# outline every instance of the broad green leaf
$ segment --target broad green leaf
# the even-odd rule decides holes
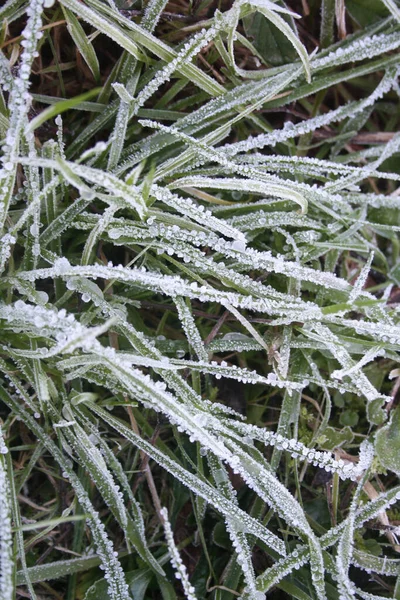
[[[377,433],[375,439],[375,448],[377,456],[384,467],[393,471],[400,476],[400,408],[398,407],[392,411],[389,423],[380,429]]]
[[[27,572],[32,583],[36,583],[49,580],[62,578],[75,573],[92,569],[94,567],[98,567],[101,563],[101,559],[97,556],[87,557],[56,561],[28,568]],[[16,581],[17,585],[23,585],[26,581],[25,575],[23,571],[17,571],[16,576]]]
[[[73,98],[65,100],[62,100],[51,105],[31,121],[27,129],[28,132],[32,132],[48,120],[68,110],[73,109],[81,103],[97,95],[101,88],[95,88],[91,90]]]
[[[370,24],[377,22],[388,15],[389,13],[382,0],[346,0],[346,8],[349,13],[360,25],[364,27]]]
[[[62,9],[67,22],[67,28],[80,53],[91,71],[96,82],[99,83],[100,79],[100,68],[96,53],[87,35],[79,21],[71,11],[64,7]]]
[[[153,577],[153,575],[151,571],[147,569],[140,569],[140,570],[128,572],[125,574],[131,597],[135,600],[144,600],[147,589]],[[89,588],[85,595],[84,600],[109,600],[107,582],[105,579],[100,579]]]
[[[255,47],[267,63],[273,66],[278,66],[295,61],[297,54],[292,44],[281,30],[274,25],[261,13],[254,13],[243,19],[246,36],[252,40]],[[283,17],[286,21],[288,19]]]
[[[317,439],[318,444],[323,448],[329,450],[333,450],[342,446],[346,443],[350,443],[354,440],[354,435],[350,427],[347,426],[340,430],[337,430],[329,426],[327,426],[324,430],[320,438]]]
[[[311,74],[308,54],[305,48],[286,21],[279,15],[278,11],[284,11],[277,4],[263,0],[248,0],[248,4],[261,13],[273,25],[279,30],[292,45],[302,61],[306,75],[307,81],[311,82]]]

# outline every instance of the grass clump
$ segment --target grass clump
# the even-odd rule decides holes
[[[265,597],[319,600],[398,598],[400,593],[398,526],[400,455],[398,392],[399,310],[399,121],[400,15],[397,0],[370,0],[367,11],[357,0],[284,2],[261,0],[119,3],[113,0],[9,0],[1,7],[0,134],[2,145],[0,180],[1,349],[0,362],[0,599],[160,599],[260,600]]]

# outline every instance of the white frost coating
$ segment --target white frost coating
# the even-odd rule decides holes
[[[400,39],[397,31],[389,34],[387,33],[374,35],[369,37],[365,36],[352,42],[343,48],[339,48],[329,53],[325,56],[321,58],[317,57],[313,59],[312,64],[313,69],[319,69],[333,65],[337,66],[349,62],[360,61],[371,58],[389,51],[394,50],[400,46]]]
[[[191,311],[186,304],[185,299],[178,297],[174,299],[178,312],[178,314],[185,332],[187,338],[199,359],[207,363],[208,361],[208,355],[206,351],[202,340]]]
[[[108,537],[104,526],[99,517],[98,513],[94,511],[93,507],[84,489],[81,485],[79,479],[70,472],[64,471],[64,475],[69,479],[74,487],[79,502],[83,509],[88,513],[92,531],[105,574],[105,579],[107,580],[109,597],[115,600],[130,600],[130,596],[129,589],[126,583],[124,573],[118,560],[115,555],[114,549],[112,543]]]
[[[195,154],[210,162],[215,162],[225,169],[244,176],[250,180],[248,189],[252,191],[252,186],[256,185],[257,180],[263,180],[263,173],[250,166],[238,164],[228,157],[226,153],[207,144],[204,140],[194,138],[183,133],[175,127],[168,127],[152,121],[144,120],[140,120],[141,124],[146,127],[155,128],[170,133],[189,145]],[[307,208],[307,200],[302,195],[291,189],[285,182],[280,186],[273,184],[269,177],[269,185],[272,195],[293,200],[301,206],[302,212],[306,212]],[[236,182],[240,187],[235,189],[246,189],[246,181],[241,182]],[[268,193],[268,187],[261,184],[262,188],[261,193]],[[162,178],[163,174],[158,174],[159,178]],[[178,183],[178,185],[184,185],[184,183]],[[252,183],[252,179],[256,180]],[[175,183],[172,187],[176,187]],[[224,182],[221,182],[222,187]]]
[[[282,88],[284,83],[286,84],[288,76],[288,72],[268,78],[267,81],[245,83],[226,92],[222,97],[212,99],[204,106],[183,118],[183,122],[177,124],[178,128],[184,126],[192,125],[191,130],[196,130],[196,121],[200,123],[203,119],[212,118],[223,112],[237,108],[242,104],[247,104],[268,99],[274,95]],[[298,74],[298,70],[289,67],[289,72],[293,78]]]
[[[175,71],[197,73],[191,59],[223,25],[233,49],[237,13],[194,35],[177,55],[162,44],[164,68],[154,67],[155,78],[139,84],[136,101],[130,88],[116,84],[122,100],[111,144],[100,143],[73,162],[37,158],[30,138],[28,156],[16,158],[25,168],[29,204],[20,216],[25,190],[16,193],[16,224],[0,241],[0,264],[5,268],[13,244],[24,240],[23,224],[34,239],[35,253],[44,252],[42,265],[54,263],[53,268],[11,272],[6,282],[29,301],[0,306],[3,329],[42,340],[38,351],[9,348],[9,363],[22,357],[33,361],[64,353],[55,366],[68,377],[83,377],[89,382],[105,382],[108,389],[139,400],[145,407],[164,414],[192,442],[199,442],[201,456],[217,456],[221,466],[215,485],[183,469],[174,460],[123,429],[123,423],[93,405],[88,393],[84,414],[77,405],[52,420],[58,434],[88,468],[99,490],[112,490],[104,498],[117,520],[127,527],[126,511],[111,462],[113,451],[89,426],[98,427],[97,416],[160,464],[197,495],[223,515],[245,579],[244,600],[265,598],[264,589],[309,561],[318,598],[324,598],[322,548],[338,541],[346,526],[331,529],[320,541],[310,533],[304,511],[272,473],[258,448],[267,443],[297,460],[356,481],[365,474],[372,457],[363,445],[357,464],[345,461],[286,437],[239,422],[237,413],[201,397],[180,374],[183,370],[288,390],[300,390],[311,384],[357,394],[366,393],[369,406],[383,400],[369,384],[362,367],[382,354],[380,342],[391,343],[386,353],[391,361],[400,343],[400,327],[395,324],[396,310],[388,307],[389,293],[381,299],[380,306],[366,306],[373,296],[363,291],[372,255],[353,286],[331,272],[310,268],[332,243],[340,252],[350,238],[355,251],[365,255],[370,251],[361,228],[380,232],[379,225],[367,222],[368,206],[400,207],[398,195],[363,194],[358,186],[364,177],[379,177],[379,164],[399,149],[399,140],[350,156],[338,156],[344,163],[305,158],[264,155],[236,156],[241,148],[252,149],[252,140],[217,148],[228,136],[229,126],[254,115],[257,106],[301,83],[296,65],[283,68],[277,76],[259,71],[264,80],[238,86],[169,127],[134,145],[137,157],[150,158],[144,170],[140,164],[122,180],[127,162],[119,169],[121,151],[127,151],[126,126],[130,115]],[[284,542],[235,505],[235,493],[224,494],[222,470],[228,465],[295,530],[297,537],[310,539],[310,547],[297,547],[287,563],[278,563],[256,580],[247,535],[256,535],[277,552],[285,553]],[[86,254],[89,263],[91,243],[99,239],[114,247],[142,247],[152,269],[97,264],[75,267],[47,247],[67,228],[89,233]],[[167,296],[176,306],[187,340],[147,339],[129,324],[129,305],[137,307],[136,288]],[[341,119],[364,114],[396,84],[398,69],[390,67],[371,97],[298,125],[290,125],[256,139],[255,144],[267,142],[271,145]],[[206,348],[190,310],[191,299],[228,308],[236,317],[235,328],[252,333],[255,340],[232,331]],[[391,51],[399,44],[392,33],[354,42],[346,40],[340,49],[312,61],[315,71]],[[43,308],[50,298],[34,288],[45,278],[59,278],[88,305],[79,315],[80,321],[65,312]],[[96,513],[89,519],[110,583],[109,596],[117,599],[129,597],[120,567]],[[300,348],[307,355],[328,349],[341,365],[326,383],[312,368],[288,374],[291,348]],[[211,352],[239,351],[267,349],[275,370],[264,375],[220,361],[208,360]],[[56,206],[59,184],[75,186],[80,192],[77,212],[63,211],[42,235],[38,208],[53,197]],[[76,0],[65,0],[82,17],[97,15],[99,26],[106,25],[110,10],[98,0],[91,0],[93,11]],[[255,240],[267,228],[287,239],[281,255]],[[112,326],[114,332],[134,349],[120,352],[101,344],[98,337]],[[19,406],[25,401],[38,419],[37,398],[25,400],[26,390],[21,393],[18,380],[12,375],[6,385]],[[165,0],[149,0],[145,15],[150,30],[165,6]],[[163,275],[152,256],[174,257],[177,275]],[[339,334],[347,326],[370,340],[359,347]],[[72,472],[65,471],[86,511],[92,510]],[[132,23],[131,31],[156,48],[156,39]],[[98,215],[87,204],[96,197],[111,208]],[[368,504],[368,512],[355,511],[354,528],[371,516],[375,509]],[[319,304],[305,300],[316,285],[326,297]],[[343,535],[343,580],[352,554]],[[199,359],[187,361],[169,357],[186,353],[189,344]],[[114,282],[120,296],[102,293],[103,282]],[[157,151],[154,179],[146,178],[147,167]],[[252,6],[280,10],[267,0],[252,0]],[[11,174],[4,189],[9,190],[14,161],[7,161],[2,172]],[[282,336],[271,341],[270,332],[288,324]],[[177,187],[201,201],[183,198],[171,191]],[[278,278],[282,289],[296,290],[298,297],[272,288]],[[91,166],[107,163],[119,177]],[[215,198],[202,191],[202,187],[223,191]],[[130,23],[115,12],[119,24],[127,31]],[[57,119],[60,133],[58,151],[63,154],[61,119]],[[266,338],[262,338],[251,322],[260,322]],[[156,379],[142,373],[142,367],[155,370]],[[42,186],[53,171],[58,171],[50,185]],[[7,80],[8,67],[0,57],[0,66]],[[383,231],[397,232],[396,226],[381,225]],[[265,198],[251,203],[248,192]],[[317,181],[311,185],[300,180],[305,176]],[[298,206],[305,212],[309,206],[311,218],[299,213]],[[381,175],[397,181],[400,176],[388,173]],[[357,308],[357,318],[344,318]],[[53,147],[46,157],[54,157],[57,147]],[[187,580],[186,595],[194,594]],[[214,136],[200,133],[207,127]],[[86,326],[93,317],[96,328]],[[104,113],[112,118],[114,107]],[[224,88],[215,84],[216,95]],[[131,208],[139,213],[132,220]],[[175,567],[182,567],[177,554]]]
[[[256,371],[238,367],[235,365],[228,366],[224,360],[219,364],[215,361],[194,361],[170,359],[172,365],[184,366],[194,370],[198,370],[202,372],[215,375],[216,379],[223,377],[234,379],[242,383],[271,385],[272,386],[290,390],[303,389],[304,385],[300,383],[293,382],[286,379],[278,379],[274,373],[269,373],[266,377],[258,374]]]
[[[275,535],[266,529],[262,524],[225,498],[214,488],[186,470],[156,447],[135,434],[132,430],[96,405],[92,405],[91,410],[100,416],[125,438],[139,448],[145,451],[148,455],[180,481],[184,485],[204,499],[217,510],[227,517],[234,517],[238,522],[242,522],[246,532],[254,535],[262,540],[270,547],[282,555],[286,555],[285,547],[281,540]]]
[[[82,427],[81,427],[74,421],[67,421],[65,426],[73,426],[74,433],[65,430],[64,434],[70,445],[81,458],[82,462],[88,470],[99,491],[107,504],[113,512],[123,530],[126,531],[128,523],[128,517],[123,495],[116,483],[112,475],[101,452],[91,440]],[[67,406],[64,410],[67,417],[74,416]]]
[[[101,521],[98,513],[94,508],[86,491],[71,465],[70,461],[52,440],[48,433],[44,431],[31,415],[16,401],[10,398],[10,407],[23,418],[24,423],[32,430],[40,441],[48,450],[62,469],[63,477],[68,479],[75,492],[77,500],[86,516],[101,563],[101,567],[104,571],[110,600],[130,600],[131,596],[126,582],[124,573],[118,559],[112,543],[108,536],[104,525]],[[62,429],[59,436],[63,436]]]
[[[382,1],[386,7],[390,12],[399,24],[400,22],[400,10],[398,6],[395,2],[394,0],[382,0]]]
[[[167,63],[165,67],[158,72],[148,85],[144,87],[133,102],[132,107],[132,112],[135,116],[139,109],[153,94],[162,84],[169,80],[172,74],[183,65],[189,63],[200,51],[204,47],[218,34],[219,29],[218,24],[214,24],[212,27],[202,30],[186,43],[174,59]]]
[[[353,463],[342,459],[336,460],[330,452],[323,451],[319,451],[313,448],[309,448],[299,441],[295,439],[291,439],[276,433],[259,428],[256,426],[225,419],[216,419],[214,418],[209,420],[208,426],[216,432],[220,432],[229,435],[229,432],[238,432],[243,439],[260,441],[266,445],[270,445],[288,453],[295,459],[308,462],[329,472],[338,473],[341,479],[345,479],[358,480],[365,470],[365,462],[360,453],[359,463]]]
[[[27,158],[21,158],[20,161],[23,164],[53,169],[61,172],[68,182],[77,188],[81,192],[90,193],[89,199],[94,198],[95,194],[80,178],[85,179],[97,186],[103,187],[113,196],[117,199],[122,199],[126,207],[136,210],[141,218],[146,214],[147,208],[141,195],[139,190],[134,186],[127,184],[110,173],[84,165],[59,159],[58,160]]]
[[[308,157],[303,157],[297,156],[289,157],[278,155],[265,155],[257,152],[252,154],[238,155],[235,160],[241,163],[248,163],[259,167],[263,167],[267,172],[281,173],[281,172],[301,175],[305,175],[311,178],[324,180],[326,176],[332,176],[339,175],[344,176],[352,174],[362,176],[364,171],[359,167],[351,166],[347,164],[336,163],[331,161]],[[400,181],[400,175],[393,172],[376,171],[370,171],[370,176],[396,181]],[[296,184],[300,190],[307,188],[314,189],[316,188],[311,186],[306,186],[297,181]],[[379,155],[381,152],[378,148],[374,147],[374,152]],[[328,196],[325,200],[333,202],[333,196]],[[360,201],[366,196],[369,194],[360,194]],[[318,192],[322,196],[322,188],[317,188]],[[316,223],[317,227],[321,224]],[[374,197],[379,195],[373,194]]]
[[[194,266],[205,274],[211,274],[219,279],[230,282],[233,287],[239,286],[246,289],[257,298],[263,298],[264,306],[260,305],[256,306],[248,296],[242,307],[267,311],[271,314],[291,316],[293,320],[313,319],[322,320],[321,308],[311,301],[304,301],[288,294],[283,294],[270,287],[255,281],[250,277],[237,272],[227,267],[221,262],[217,263],[209,256],[207,257],[193,246],[208,246],[230,258],[234,258],[236,263],[244,267],[251,268],[255,265],[303,280],[311,280],[317,285],[322,281],[337,289],[351,290],[351,286],[346,282],[335,277],[330,274],[303,267],[291,261],[284,261],[268,252],[260,253],[247,246],[245,254],[232,247],[232,243],[209,233],[181,229],[177,226],[168,227],[163,224],[153,224],[152,217],[148,234],[130,225],[122,227],[112,225],[109,235],[111,239],[117,240],[121,237],[132,243],[143,240],[151,239],[154,246],[161,249],[171,255],[175,254],[185,262]],[[194,281],[190,286],[192,292],[198,291],[201,287]],[[160,243],[155,239],[161,237]]]
[[[16,243],[16,238],[12,235],[8,233],[3,236],[0,240],[0,273],[2,272],[7,262],[11,255],[11,246]]]
[[[382,163],[398,151],[400,147],[400,135],[396,133],[390,141],[385,144],[375,160],[366,166],[361,168],[353,174],[339,179],[338,181],[329,183],[325,185],[324,189],[332,192],[336,192],[355,184],[371,176],[371,173],[378,169]]]
[[[40,29],[42,24],[43,0],[32,0],[27,7],[26,13],[28,17],[26,25],[22,33],[21,45],[23,49],[20,60],[20,66],[18,74],[11,87],[8,107],[10,115],[8,131],[2,148],[3,152],[1,159],[3,167],[0,171],[0,230],[6,217],[13,185],[21,136],[26,123],[31,100],[29,92],[30,84],[29,80],[32,63],[35,57],[37,43],[43,35]],[[33,140],[33,134],[27,137]]]
[[[183,563],[180,555],[174,540],[171,525],[168,519],[168,512],[165,507],[160,510],[167,544],[169,551],[171,563],[175,570],[175,577],[180,580],[187,600],[197,600],[195,593],[195,588],[190,583],[186,567]]]
[[[122,361],[116,361],[110,354],[109,358],[105,357],[112,374],[124,387],[129,394],[140,399],[143,404],[167,415],[171,422],[177,425],[179,431],[186,431],[191,441],[199,441],[201,445],[229,463],[234,470],[238,470],[247,481],[249,474],[245,467],[241,465],[237,455],[228,450],[222,440],[207,431],[206,424],[208,418],[207,414],[192,410],[178,402],[174,396],[166,391],[165,385],[160,382],[153,382],[150,377],[132,369],[128,370]],[[284,489],[280,485],[279,489],[282,494]],[[252,477],[252,488],[255,484]],[[298,519],[302,518],[298,513]]]
[[[213,216],[210,210],[206,209],[201,205],[197,205],[191,200],[187,198],[183,198],[174,194],[167,189],[154,184],[151,189],[151,193],[156,199],[173,208],[178,212],[192,219],[196,222],[202,225],[206,222],[209,229],[216,231],[228,237],[239,240],[245,240],[244,234],[240,231],[231,226],[224,221]]]
[[[70,353],[79,348],[86,352],[94,351],[102,353],[103,347],[96,338],[107,331],[113,323],[112,319],[98,326],[89,329],[77,322],[73,314],[68,314],[65,309],[57,310],[48,309],[38,305],[34,306],[19,300],[12,305],[0,305],[0,318],[7,321],[9,327],[17,332],[23,330],[32,331],[39,337],[45,336],[56,343],[50,349],[43,347],[33,351],[20,351],[20,355],[35,358],[39,355],[43,358],[65,353]],[[104,354],[113,353],[113,348],[104,348]]]
[[[396,76],[397,71],[390,69],[379,84],[372,94],[362,101],[354,102],[347,104],[327,113],[307,120],[299,123],[295,125],[288,121],[283,128],[267,134],[261,134],[255,137],[250,137],[246,140],[232,144],[226,145],[221,149],[229,156],[233,156],[241,152],[248,152],[254,149],[261,149],[268,145],[272,147],[281,142],[315,131],[315,130],[354,115],[373,105],[378,100],[394,86],[397,79]]]
[[[310,564],[313,583],[319,599],[325,600],[324,567],[321,545],[312,530],[300,505],[285,487],[265,465],[261,455],[256,459],[245,451],[233,441],[226,440],[226,444],[231,449],[233,454],[228,462],[235,472],[239,473],[249,487],[293,527],[307,537],[310,550]]]
[[[0,79],[1,85],[4,91],[10,91],[12,87],[13,83],[13,78],[11,74],[11,71],[9,62],[4,55],[2,51],[0,51]]]
[[[339,323],[354,330],[357,334],[370,336],[375,340],[396,345],[400,345],[400,325],[395,325],[368,321],[362,319],[354,321],[350,319],[339,319],[333,316],[330,320],[334,323]]]
[[[385,350],[378,346],[373,348],[366,352],[358,362],[351,367],[333,371],[332,375],[335,379],[342,380],[346,376],[348,376],[360,369],[376,358],[381,356],[385,356]]]
[[[247,587],[255,599],[258,593],[256,588],[255,575],[252,561],[251,550],[245,533],[243,530],[243,525],[234,518],[226,517],[226,526],[238,559],[238,564],[243,572]],[[238,506],[236,493],[230,481],[226,470],[222,462],[213,456],[209,456],[208,460],[211,471],[216,485],[222,494],[232,502]]]
[[[122,150],[126,135],[126,130],[129,119],[136,115],[138,111],[145,103],[157,90],[161,85],[168,81],[176,70],[188,63],[218,34],[219,28],[217,22],[207,30],[203,29],[189,40],[178,53],[175,58],[168,62],[151,80],[139,93],[136,99],[132,97],[122,84],[117,83],[112,85],[120,97],[122,101],[119,108],[115,125],[112,136],[112,145],[108,165],[109,170],[113,169],[117,166]],[[153,29],[157,23],[152,20],[158,18],[159,12],[164,4],[163,0],[156,0],[147,5],[143,21],[147,29]]]
[[[192,176],[176,180],[169,188],[178,187],[182,188],[187,187],[206,187],[224,190],[224,189],[237,191],[253,192],[261,194],[290,200],[300,205],[303,214],[307,211],[307,202],[306,198],[295,190],[287,182],[276,183],[269,178],[269,181],[255,180],[250,178],[250,166],[242,167],[244,175],[249,176],[246,180],[226,178],[210,178],[198,176]],[[257,174],[262,177],[264,174],[256,172],[253,168],[253,174]],[[241,166],[236,165],[236,168],[240,170]]]
[[[371,252],[366,263],[363,267],[357,279],[349,296],[349,303],[352,304],[357,298],[360,294],[367,280],[368,276],[373,260],[374,256],[374,252]]]
[[[301,302],[300,305],[294,297],[290,302],[286,298],[286,306],[282,303],[276,303],[265,294],[261,298],[218,289],[206,284],[199,285],[195,282],[190,283],[186,280],[178,276],[161,275],[155,272],[148,271],[143,267],[139,269],[131,269],[118,265],[117,267],[97,265],[91,266],[73,266],[61,276],[67,279],[67,288],[75,289],[74,278],[91,278],[112,279],[145,287],[172,297],[181,296],[198,299],[202,302],[212,302],[227,303],[236,308],[242,308],[250,310],[275,314],[288,315],[289,309],[297,309],[296,316],[299,321],[310,319],[320,318],[321,313],[319,307],[312,303]],[[237,261],[253,268],[259,267],[273,270],[278,273],[316,283],[335,289],[347,290],[352,288],[346,282],[326,272],[317,272],[312,269],[300,266],[295,263],[272,257],[268,252],[258,253],[254,250],[248,248],[246,254],[233,250],[229,252]],[[33,281],[49,277],[60,276],[58,269],[55,274],[53,268],[18,273],[18,277],[22,280]],[[267,255],[266,261],[258,259]]]
[[[372,444],[365,439],[360,446],[360,450],[359,465],[360,469],[364,472],[371,466],[372,461],[374,457],[374,448]]]
[[[230,62],[234,69],[236,74],[246,77],[246,72],[238,68],[235,63],[234,48],[234,42],[236,35],[236,29],[243,10],[244,14],[248,14],[250,8],[250,12],[259,11],[265,18],[276,26],[285,36],[287,41],[292,44],[302,63],[305,71],[307,82],[311,81],[309,57],[305,48],[288,24],[279,14],[280,12],[295,17],[300,16],[290,11],[288,12],[286,8],[279,7],[276,3],[269,0],[237,0],[233,5],[232,9],[223,15],[228,29],[228,49],[230,58]]]
[[[257,583],[259,588],[265,591],[269,590],[286,576],[309,561],[309,551],[307,547],[303,546],[297,546],[297,548],[286,557],[280,560],[272,567],[257,578]],[[376,517],[379,513],[400,500],[400,485],[388,492],[381,493],[378,497],[357,509],[354,524],[355,528],[360,528],[367,521]],[[347,521],[343,522],[330,530],[320,538],[322,548],[327,548],[333,545],[338,541]],[[251,600],[251,597],[245,592],[242,596],[244,600]]]
[[[107,168],[110,171],[116,166],[120,158],[126,136],[127,127],[129,118],[129,99],[121,93],[121,88],[123,88],[128,96],[132,99],[126,89],[120,84],[115,84],[113,85],[121,99],[113,131],[110,139],[111,141],[111,145]],[[121,86],[118,89],[117,86]]]
[[[4,457],[8,450],[4,442],[2,433],[0,428],[0,596],[1,600],[12,600],[14,597],[13,572],[14,568],[13,555],[13,548],[11,522],[11,504],[6,465]]]
[[[280,6],[274,3],[269,0],[240,0],[236,3],[240,6],[241,5],[251,4],[253,6],[260,8],[267,8],[296,18],[300,18],[300,15],[289,9]]]
[[[307,325],[308,328],[313,329],[319,334],[320,338],[346,371],[346,372],[351,378],[353,382],[359,390],[366,398],[370,402],[376,399],[383,398],[381,394],[377,391],[367,378],[359,369],[355,369],[355,363],[341,341],[339,339],[329,328],[321,324]]]
[[[57,137],[58,149],[61,157],[65,159],[65,145],[63,137],[63,120],[61,114],[58,114],[56,118],[55,119],[55,123],[57,126]]]
[[[356,511],[359,500],[359,497],[365,483],[365,479],[361,478],[357,486],[356,492],[353,497],[348,515],[344,524],[344,529],[339,541],[336,562],[338,585],[341,600],[355,600],[355,586],[349,577],[349,572],[353,550],[353,540],[355,528]],[[366,440],[360,445],[360,461],[363,465],[365,470],[369,469],[373,459],[374,454],[373,445]]]
[[[142,27],[150,32],[154,30],[161,15],[164,9],[168,2],[168,0],[149,0],[146,6],[144,15],[141,24]]]

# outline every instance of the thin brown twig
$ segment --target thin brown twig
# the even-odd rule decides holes
[[[132,487],[133,494],[135,493],[143,475],[144,474],[152,498],[153,504],[160,522],[163,523],[164,521],[162,514],[162,507],[149,464],[149,455],[142,451],[140,453],[142,460],[140,467],[140,472]],[[127,406],[126,409],[129,416],[132,428],[137,435],[141,435],[131,407]],[[149,442],[154,445],[159,434],[160,426],[157,425]]]
[[[203,63],[204,67],[205,66],[211,71],[214,76],[220,83],[225,84],[225,78],[215,69],[210,64],[204,57],[200,52],[198,55],[199,60]]]
[[[14,43],[18,43],[18,42],[22,41],[23,37],[22,34],[11,39],[6,41],[1,45],[0,44],[0,49],[2,49]],[[41,31],[47,30],[63,24],[66,24],[66,20],[61,20],[53,23],[48,24],[41,27],[40,30]]]
[[[215,337],[219,331],[225,321],[230,314],[229,311],[225,311],[214,326],[204,341],[204,343],[206,346],[211,343],[211,342]]]

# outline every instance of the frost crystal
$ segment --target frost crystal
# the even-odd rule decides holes
[[[325,570],[336,584],[340,599],[373,598],[350,582],[351,565],[390,576],[399,574],[396,559],[368,555],[354,545],[355,532],[400,500],[399,486],[362,503],[359,497],[369,478],[375,448],[365,440],[349,461],[326,449],[332,406],[330,393],[358,395],[371,426],[382,424],[387,415],[382,403],[392,400],[375,389],[373,362],[384,356],[383,365],[396,361],[400,345],[399,307],[393,301],[399,277],[396,240],[400,225],[382,217],[389,209],[400,210],[399,174],[389,168],[400,149],[400,135],[385,131],[381,137],[364,127],[372,111],[393,104],[399,91],[398,24],[385,18],[308,57],[293,28],[294,13],[272,0],[235,0],[227,11],[181,29],[191,35],[175,48],[152,33],[168,3],[164,0],[146,1],[142,20],[127,18],[114,0],[62,0],[66,19],[105,35],[126,51],[114,73],[110,103],[82,102],[73,109],[93,112],[68,148],[61,115],[56,116],[53,140],[39,142],[34,130],[52,113],[45,111],[29,122],[31,70],[42,28],[42,13],[54,0],[8,1],[0,13],[9,17],[13,5],[27,11],[20,55],[0,53],[0,79],[7,107],[0,118],[3,140],[0,177],[0,265],[7,294],[1,303],[3,398],[14,418],[22,420],[59,468],[85,515],[111,600],[128,600],[131,594],[118,559],[119,548],[137,551],[145,566],[163,577],[163,571],[147,546],[145,524],[120,455],[142,453],[168,472],[196,498],[200,519],[208,506],[221,514],[242,576],[238,584],[242,600],[261,600],[279,582],[307,564],[316,599],[325,600]],[[317,537],[301,502],[284,483],[277,465],[281,456],[304,469],[321,469],[341,480],[354,480],[352,505],[340,523]],[[277,431],[252,424],[232,408],[214,400],[218,393],[231,401],[228,384],[215,389],[214,380],[251,385],[262,399],[279,393],[282,403]],[[243,35],[242,18],[260,12],[294,47],[300,60],[269,68]],[[0,434],[0,597],[12,598],[11,525],[7,448]],[[351,102],[308,115],[308,100],[332,84],[366,76],[378,73],[376,87]],[[180,461],[169,435],[168,450],[136,432],[134,418],[143,409],[156,413],[177,432],[178,454],[193,443],[198,449]],[[173,568],[188,600],[197,597],[174,541],[166,508],[159,512]],[[250,495],[275,514],[270,527],[241,508],[230,472],[238,476]],[[115,548],[80,479],[86,473],[121,534]],[[257,538],[279,559],[257,577],[251,549]],[[312,402],[318,416],[311,436],[299,439],[298,422],[305,401]],[[365,289],[373,263],[387,270],[382,295]],[[157,330],[138,331],[143,314],[154,306],[166,315]],[[269,130],[268,111],[287,111],[284,126]],[[90,38],[79,48],[85,61],[96,61]],[[357,147],[372,135],[373,142],[355,153],[347,150],[357,132]],[[323,146],[316,156],[305,156],[304,142]],[[83,239],[82,257],[66,245]],[[394,17],[400,16],[393,0],[382,0]],[[238,61],[240,47],[246,48],[246,69]],[[82,390],[64,383],[81,379]],[[221,75],[215,70],[217,63],[227,66]],[[174,323],[179,333],[168,336]],[[108,85],[100,95],[107,101]],[[270,461],[265,446],[273,448]]]
[[[16,243],[16,238],[10,234],[5,234],[0,241],[0,272],[2,272],[8,260],[11,255],[11,246]]]
[[[178,550],[175,544],[171,527],[171,525],[168,519],[168,512],[166,508],[162,508],[160,512],[162,519],[167,545],[169,550],[171,563],[175,570],[175,577],[180,580],[187,600],[197,600],[194,587],[190,584],[186,567],[183,563]]]
[[[43,0],[32,0],[26,11],[28,18],[26,26],[22,33],[22,40],[21,45],[23,49],[20,60],[18,76],[14,81],[10,91],[9,108],[10,115],[9,124],[1,160],[3,164],[3,172],[0,171],[0,228],[3,225],[7,212],[13,185],[17,158],[22,133],[27,121],[27,115],[30,103],[29,86],[29,78],[37,43],[43,35],[40,31],[42,23]],[[33,133],[29,135],[28,140],[32,138]]]
[[[13,545],[11,529],[11,504],[10,491],[5,460],[4,456],[8,451],[3,438],[1,430],[0,431],[0,596],[2,600],[11,600],[14,596],[13,571],[14,570],[13,555]]]

